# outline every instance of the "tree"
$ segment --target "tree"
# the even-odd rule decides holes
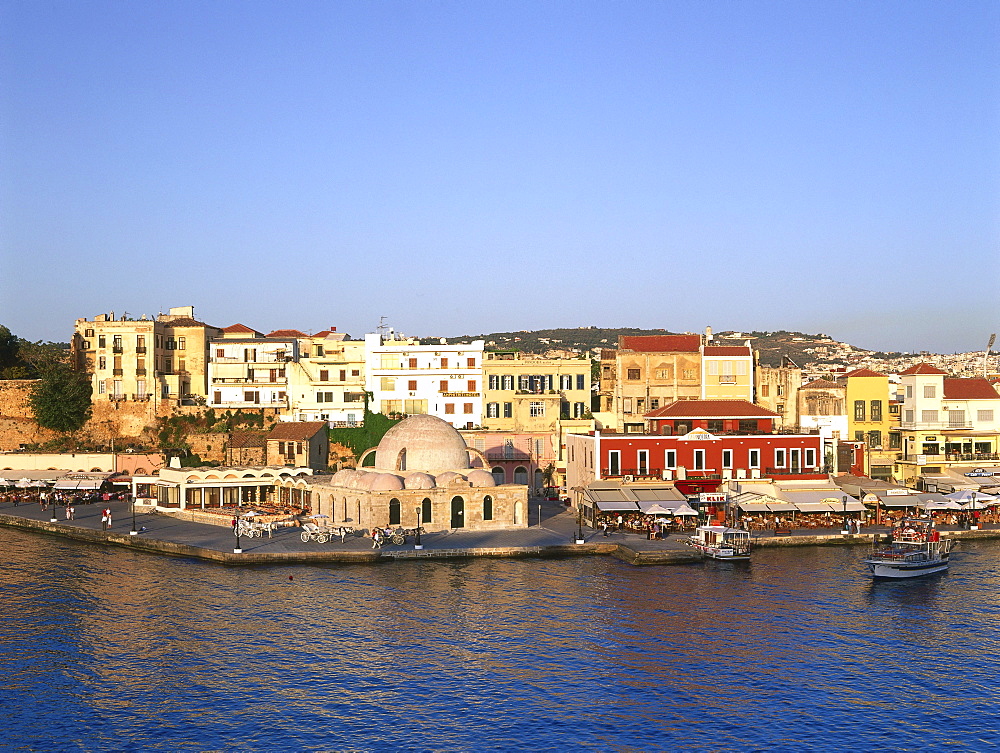
[[[76,371],[64,364],[55,364],[43,371],[41,377],[32,389],[29,400],[35,419],[40,426],[62,432],[74,432],[81,428],[90,416],[92,388],[88,376],[84,373]]]

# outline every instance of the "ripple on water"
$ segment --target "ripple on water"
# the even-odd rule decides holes
[[[227,569],[87,546],[0,529],[6,564],[0,591],[0,717],[9,745],[63,749],[246,750],[302,749],[419,750],[827,750],[831,749],[986,750],[1000,719],[992,699],[998,680],[993,661],[998,645],[1000,546],[987,542],[966,546],[948,575],[910,583],[873,584],[860,572],[858,551],[846,549],[759,550],[751,564],[634,568],[610,559],[528,560],[398,563],[375,567]]]

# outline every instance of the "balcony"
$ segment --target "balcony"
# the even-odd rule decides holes
[[[608,468],[604,468],[601,472],[602,478],[622,478],[626,476],[630,476],[637,480],[649,480],[662,481],[663,469],[657,468],[635,469],[637,468],[620,468],[617,472],[613,472]],[[692,478],[692,471],[688,471],[688,477]],[[701,473],[698,471],[694,471],[693,473]]]
[[[113,376],[119,376],[119,377],[123,375],[123,369],[119,368],[117,368],[112,370]]]
[[[148,371],[144,368],[137,368],[135,372],[136,376],[145,376],[147,372]]]
[[[142,355],[146,354],[147,350],[148,349],[144,346],[137,346],[136,351],[137,354]]]
[[[768,467],[764,469],[764,475],[769,477],[780,476],[805,476],[803,475],[813,476],[824,473],[822,469],[818,468],[792,467],[784,468]]]
[[[133,402],[148,402],[150,399],[150,394],[133,394],[131,398]]]
[[[497,451],[485,453],[488,460],[492,462],[499,461],[507,461],[530,462],[531,458],[531,454],[520,450],[511,450],[509,451]]]
[[[122,354],[123,352],[123,347],[120,345],[114,345],[112,348],[112,353],[115,354]]]

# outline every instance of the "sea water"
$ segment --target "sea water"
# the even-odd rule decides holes
[[[5,750],[403,750],[424,751],[565,750],[631,751],[993,750],[1000,746],[998,674],[1000,543],[962,543],[953,555],[951,572],[906,582],[874,583],[864,575],[862,548],[759,549],[748,564],[707,563],[688,566],[633,567],[610,558],[425,561],[366,566],[227,568],[0,528],[0,746]]]

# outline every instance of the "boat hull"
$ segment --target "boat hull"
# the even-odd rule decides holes
[[[745,561],[750,559],[750,552],[739,552],[729,548],[720,548],[708,547],[693,543],[689,544],[704,557],[710,559],[732,561]]]
[[[920,577],[946,571],[949,566],[948,558],[918,563],[887,562],[874,559],[866,560],[870,575],[876,579],[903,579]]]

